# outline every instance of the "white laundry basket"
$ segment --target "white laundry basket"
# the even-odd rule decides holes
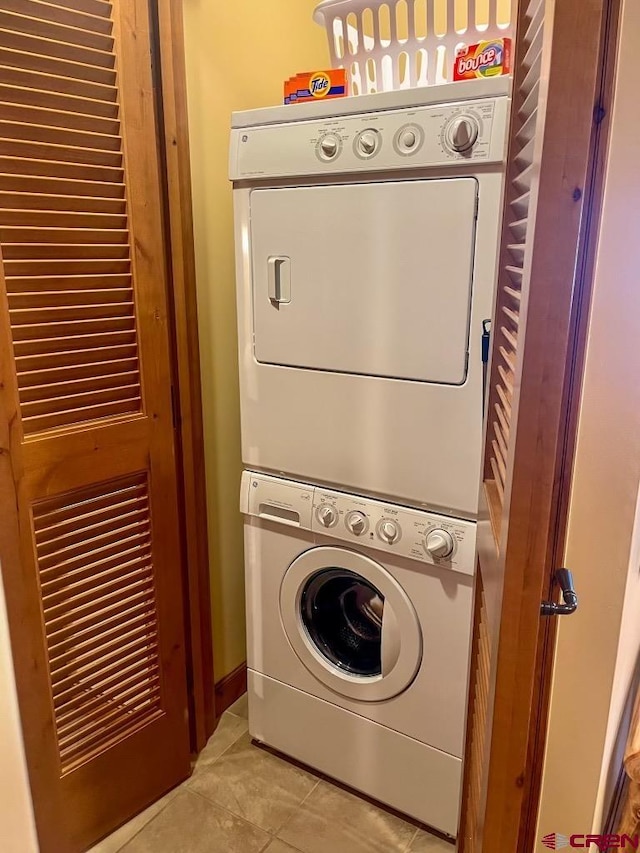
[[[333,67],[346,67],[350,81],[350,94],[359,94],[443,83],[451,80],[456,49],[459,45],[511,36],[513,0],[323,0],[315,9],[314,20],[326,28]]]

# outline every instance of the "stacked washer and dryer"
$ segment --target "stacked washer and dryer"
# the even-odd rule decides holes
[[[236,227],[243,473],[240,504],[245,517],[249,716],[250,734],[256,739],[448,835],[457,833],[468,678],[483,412],[483,321],[492,317],[501,219],[510,83],[505,77],[233,114],[230,160]]]

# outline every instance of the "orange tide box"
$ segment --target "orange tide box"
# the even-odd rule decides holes
[[[509,37],[476,43],[468,46],[463,46],[456,51],[453,80],[456,81],[506,75],[512,72],[512,43]]]
[[[285,84],[285,103],[298,103],[347,96],[347,81],[345,69],[331,69],[327,70],[299,74],[289,80]]]

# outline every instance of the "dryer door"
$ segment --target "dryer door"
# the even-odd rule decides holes
[[[284,366],[459,386],[466,380],[478,184],[472,177],[256,190],[251,193],[251,238],[255,356],[259,362]]]
[[[399,694],[411,684],[419,668],[422,656],[422,637],[418,618],[408,596],[387,570],[373,560],[359,553],[336,547],[318,547],[305,552],[294,561],[285,574],[280,591],[281,618],[289,641],[304,666],[325,685],[344,696],[365,701],[381,701]]]

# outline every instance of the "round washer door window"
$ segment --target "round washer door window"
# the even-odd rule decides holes
[[[282,621],[290,643],[306,668],[325,685],[345,696],[366,701],[378,701],[393,697],[408,687],[416,675],[422,656],[422,637],[416,613],[406,593],[389,572],[375,561],[359,553],[336,547],[318,547],[301,554],[287,570],[281,587],[280,602]]]

